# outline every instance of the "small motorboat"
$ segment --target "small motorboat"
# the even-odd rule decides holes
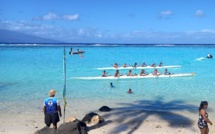
[[[208,53],[207,58],[213,58],[213,57],[210,53],[209,55]]]
[[[72,53],[72,48],[71,48],[69,53],[70,55],[73,54],[81,54],[85,53],[85,51],[77,49],[77,51],[73,52]]]

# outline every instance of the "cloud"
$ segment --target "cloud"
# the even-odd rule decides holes
[[[168,10],[167,11],[163,11],[158,14],[158,18],[161,19],[166,19],[170,18],[173,13],[172,11]]]
[[[78,20],[79,18],[79,14],[75,14],[73,15],[64,15],[61,17],[65,20]]]
[[[202,29],[201,31],[204,33],[215,33],[215,30],[207,29]]]
[[[195,16],[199,17],[203,17],[207,15],[203,12],[205,11],[200,10],[196,10],[195,15]]]
[[[68,20],[75,21],[79,19],[79,14],[74,14],[60,15],[53,13],[51,13],[51,12],[43,16],[38,17],[34,17],[33,20],[42,20],[46,21],[53,20]]]
[[[52,20],[60,18],[56,15],[57,14],[52,13],[48,13],[48,14],[42,17],[42,20]]]
[[[20,32],[31,35],[35,35],[40,37],[52,39],[59,40],[66,42],[89,43],[125,43],[199,43],[208,43],[215,42],[215,29],[207,29],[207,28],[196,31],[174,32],[151,31],[151,30],[147,31],[137,30],[129,32],[123,33],[119,33],[112,31],[106,30],[102,31],[95,27],[77,28],[64,28],[56,26],[44,24],[37,24],[29,22],[23,21],[11,22],[13,21],[0,21],[0,29],[6,29],[8,30]]]

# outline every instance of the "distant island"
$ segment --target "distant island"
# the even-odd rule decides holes
[[[9,43],[17,44],[28,43],[32,44],[37,43],[66,43],[64,42],[55,40],[44,38],[39,37],[31,35],[23,34],[25,33],[18,32],[2,29],[0,29],[0,43],[4,43],[8,44]]]

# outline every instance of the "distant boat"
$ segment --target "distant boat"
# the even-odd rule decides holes
[[[77,49],[77,51],[73,52],[72,53],[72,48],[70,48],[70,52],[69,53],[70,55],[75,54],[80,54],[85,53],[85,51]]]
[[[213,58],[213,57],[210,53],[209,55],[208,53],[207,58]]]

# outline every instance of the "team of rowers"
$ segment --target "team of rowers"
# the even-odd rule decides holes
[[[147,71],[146,73],[144,69],[143,68],[140,72],[139,76],[145,76],[148,75]],[[127,74],[125,75],[130,76],[138,76],[136,73],[132,73],[132,70],[129,70]],[[114,75],[114,77],[119,77],[124,75],[120,73],[119,74],[119,69],[118,71],[117,69]],[[158,71],[156,68],[153,73],[154,76],[158,76],[162,74],[163,73],[158,72]],[[112,75],[107,75],[108,73],[104,70],[102,74],[102,77],[107,77]],[[165,75],[171,75],[171,73],[169,73],[167,69],[165,69],[164,74]]]
[[[144,67],[148,66],[145,62],[143,62],[140,67]],[[113,67],[116,68],[120,67],[117,63],[114,63]],[[136,61],[132,67],[136,68],[137,67],[139,66],[137,64]],[[152,67],[156,67],[156,65],[154,62],[152,65],[148,65]],[[160,67],[164,64],[161,62],[157,65]],[[128,65],[125,63],[124,63],[125,64],[121,67],[125,67],[125,68],[130,66],[126,66]]]

